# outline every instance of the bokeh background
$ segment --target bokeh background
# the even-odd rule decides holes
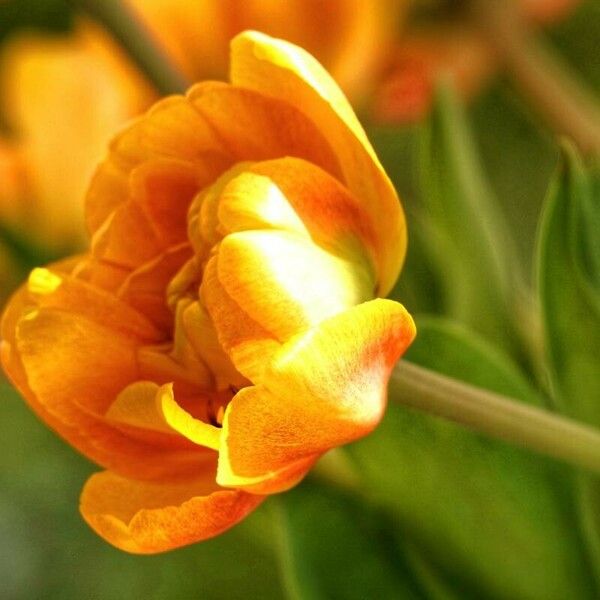
[[[418,587],[394,536],[408,533],[401,528],[393,535],[381,521],[375,540],[362,531],[366,519],[373,519],[348,497],[309,481],[288,495],[288,506],[302,505],[302,512],[285,511],[277,502],[267,503],[238,527],[215,540],[155,557],[130,556],[108,546],[85,525],[76,509],[82,484],[95,469],[36,419],[6,381],[0,386],[0,597],[4,599],[106,599],[137,598],[160,599],[195,598],[211,599],[291,597],[282,562],[293,553],[281,528],[282,519],[297,518],[295,531],[306,532],[306,538],[292,541],[323,557],[322,576],[330,581],[329,597],[360,597],[360,586],[353,587],[359,577],[351,557],[396,555],[393,574],[382,576],[378,597],[387,598],[410,597]],[[520,267],[531,281],[533,248],[539,212],[560,152],[554,135],[542,122],[534,107],[522,98],[509,76],[500,69],[468,101],[468,117],[483,168],[516,242]],[[418,140],[422,125],[419,118],[396,118],[389,122],[364,106],[360,114],[382,162],[395,183],[409,214],[410,230],[416,232],[411,245],[406,272],[395,294],[413,313],[439,313],[442,309],[435,293],[436,283],[421,252],[418,219],[419,209]],[[537,31],[590,90],[600,95],[600,1],[584,0],[560,21]],[[73,25],[73,6],[59,0],[5,0],[0,3],[0,70],[5,50],[17,34],[34,29],[60,36],[67,35]],[[5,272],[2,288],[4,294],[26,275],[27,268],[59,256],[77,243],[50,245],[28,239],[28,231],[0,226],[0,242],[19,256]],[[435,2],[424,2],[419,19],[440,8]],[[382,564],[360,558],[361,569],[365,574]],[[7,114],[0,114],[3,135],[10,138],[11,130]],[[406,23],[398,16],[398,36]]]

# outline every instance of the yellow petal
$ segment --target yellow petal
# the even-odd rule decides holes
[[[145,429],[171,434],[179,434],[196,444],[218,450],[220,441],[220,428],[196,419],[180,406],[175,399],[172,384],[160,385],[147,381],[139,381],[127,387],[119,394],[106,413],[106,417],[110,420]]]
[[[275,493],[290,483],[273,475],[283,472],[304,459],[311,460],[331,448],[364,436],[376,426],[384,412],[388,378],[394,364],[412,340],[415,332],[412,320],[401,305],[389,300],[373,300],[332,317],[304,335],[300,335],[283,345],[263,374],[261,385],[243,390],[232,399],[225,413],[217,481],[222,485],[244,487],[255,490],[261,482],[260,493]]]
[[[353,263],[325,252],[309,240],[290,232],[265,230],[240,232],[228,235],[220,244],[217,255],[217,277],[228,295],[236,301],[250,317],[280,341],[284,341],[293,335],[306,330],[332,315],[372,297],[374,284],[368,272]]]
[[[374,223],[377,235],[377,261],[379,276],[379,295],[385,295],[391,289],[401,268],[406,248],[406,227],[403,213],[394,189],[377,158],[349,104],[333,80],[312,56],[292,44],[255,32],[245,32],[235,37],[231,46],[231,80],[234,85],[257,91],[265,95],[282,100],[300,109],[326,136],[339,162],[342,172],[342,180],[356,198],[360,200]]]

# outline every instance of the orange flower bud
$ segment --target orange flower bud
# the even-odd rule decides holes
[[[80,451],[107,469],[91,477],[82,492],[81,511],[87,522],[110,543],[130,552],[157,552],[214,536],[238,522],[267,495],[293,487],[325,451],[370,433],[383,416],[389,372],[415,335],[413,320],[399,303],[378,298],[390,290],[402,265],[406,244],[405,221],[398,198],[342,92],[317,62],[299,47],[248,31],[232,41],[231,84],[208,82],[195,85],[185,97],[166,98],[118,135],[94,177],[86,201],[86,220],[92,236],[90,253],[32,273],[27,285],[12,298],[2,323],[2,360],[8,374],[40,417]]]

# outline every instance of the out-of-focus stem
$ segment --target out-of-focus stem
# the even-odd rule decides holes
[[[105,28],[123,47],[130,57],[147,77],[161,95],[166,95],[182,93],[189,87],[189,83],[145,26],[126,2],[121,0],[69,0],[76,8],[86,13]]]
[[[458,381],[415,365],[406,361],[400,361],[396,366],[390,381],[389,394],[391,401],[451,420],[478,432],[512,443],[591,471],[600,475],[600,431],[543,409],[523,404],[512,399]]]
[[[473,13],[517,86],[551,127],[559,134],[569,136],[586,155],[600,155],[600,108],[592,94],[577,80],[559,58],[537,40],[528,27],[518,9],[517,2],[506,0],[472,0]]]

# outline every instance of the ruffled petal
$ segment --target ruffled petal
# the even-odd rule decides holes
[[[193,254],[188,243],[173,246],[149,262],[144,264],[132,271],[120,282],[117,292],[118,297],[144,315],[162,331],[171,332],[173,327],[173,313],[168,305],[165,290],[175,275]]]
[[[231,78],[232,84],[284,101],[300,109],[316,126],[318,130],[326,133],[328,142],[333,149],[341,167],[343,181],[369,214],[377,232],[377,256],[379,295],[386,295],[396,281],[405,254],[407,237],[404,215],[393,186],[385,173],[352,109],[337,85],[318,62],[304,50],[281,40],[274,39],[257,32],[244,32],[233,39],[231,46]]]
[[[162,552],[216,536],[236,524],[259,505],[263,497],[235,490],[223,490],[214,483],[214,463],[209,462],[201,475],[193,479],[181,481],[138,481],[121,477],[109,471],[94,474],[86,484],[81,494],[80,510],[87,523],[104,539],[118,548],[132,553],[147,554]]]
[[[91,233],[95,233],[118,207],[128,199],[130,190],[129,175],[134,168],[144,162],[159,159],[171,159],[193,165],[202,186],[206,185],[231,164],[231,158],[207,122],[183,96],[172,96],[164,99],[122,131],[111,143],[108,157],[99,167],[93,177],[85,200],[86,222]]]
[[[247,483],[253,490],[262,481],[261,493],[277,492],[288,484],[273,475],[305,459],[313,459],[330,448],[364,436],[377,425],[385,409],[387,383],[391,369],[415,336],[414,322],[402,306],[394,301],[377,299],[354,307],[325,321],[304,335],[297,336],[282,347],[263,374],[261,386],[243,390],[232,399],[225,413],[217,481],[224,486],[244,487]]]

